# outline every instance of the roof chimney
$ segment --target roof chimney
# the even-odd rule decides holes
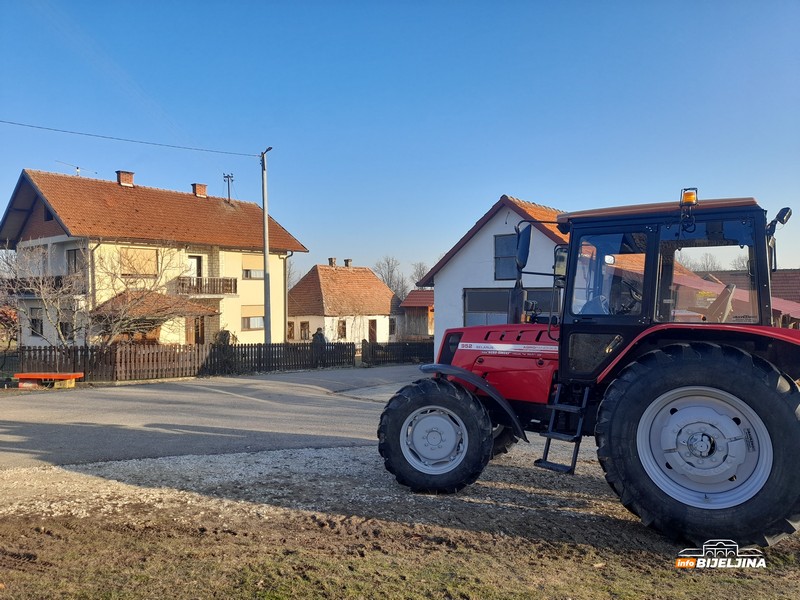
[[[352,265],[352,259],[344,259],[344,263],[345,267],[350,268]]]
[[[330,257],[329,259],[328,257],[329,266],[334,267],[336,266],[336,258],[332,257]]]
[[[195,196],[202,198],[207,198],[207,184],[197,183],[192,183],[192,190]]]
[[[119,185],[127,187],[134,187],[134,172],[119,170],[116,171],[117,177],[117,181]]]

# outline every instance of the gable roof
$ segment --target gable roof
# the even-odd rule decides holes
[[[456,244],[416,285],[420,287],[429,287],[434,285],[435,276],[477,233],[480,229],[498,213],[504,209],[509,209],[516,213],[521,219],[531,219],[536,221],[533,226],[556,244],[562,244],[568,242],[568,236],[560,232],[555,224],[556,218],[562,211],[533,203],[527,202],[504,194],[489,210]]]
[[[24,232],[30,215],[40,197],[66,234],[75,237],[156,243],[169,241],[185,244],[208,245],[263,252],[263,211],[257,204],[214,197],[199,197],[194,194],[140,186],[125,186],[113,181],[93,179],[25,169],[22,173],[0,224],[0,240],[7,240],[10,247],[16,247]],[[291,252],[308,252],[307,248],[269,216],[270,251],[274,253]]]
[[[430,308],[434,306],[434,291],[431,289],[418,289],[414,290],[411,290],[400,305],[400,308]]]
[[[399,300],[392,290],[377,277],[372,270],[366,267],[347,267],[316,265],[288,292],[288,315],[293,316],[318,315],[323,316],[382,315],[394,314],[399,304]]]

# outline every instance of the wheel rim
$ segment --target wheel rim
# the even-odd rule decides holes
[[[637,450],[644,469],[655,484],[668,495],[686,505],[708,509],[721,509],[733,507],[747,501],[759,492],[768,478],[772,468],[773,454],[771,439],[764,423],[751,407],[739,398],[719,389],[698,386],[680,388],[666,393],[655,400],[643,413],[637,431]]]
[[[468,436],[465,423],[457,414],[441,406],[428,406],[412,412],[404,422],[401,431],[401,446],[404,457],[417,470],[427,474],[443,474],[451,471],[459,465],[464,458],[468,444]]]

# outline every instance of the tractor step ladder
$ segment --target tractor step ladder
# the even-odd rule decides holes
[[[552,411],[547,431],[539,434],[546,438],[542,458],[534,460],[535,466],[562,473],[574,474],[582,437],[581,433],[589,397],[589,387],[584,390],[582,401],[580,405],[561,403],[562,384],[558,384],[554,402],[547,407]],[[567,464],[558,463],[548,460],[552,440],[574,444],[573,449],[571,463]],[[574,431],[566,431],[558,429],[560,415],[578,414],[576,426]]]

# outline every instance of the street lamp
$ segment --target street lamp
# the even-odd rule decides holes
[[[261,153],[263,214],[264,260],[263,276],[264,284],[264,340],[265,344],[271,344],[270,287],[269,260],[269,226],[268,203],[267,180],[267,159],[266,155],[273,147],[267,147],[265,151]]]

